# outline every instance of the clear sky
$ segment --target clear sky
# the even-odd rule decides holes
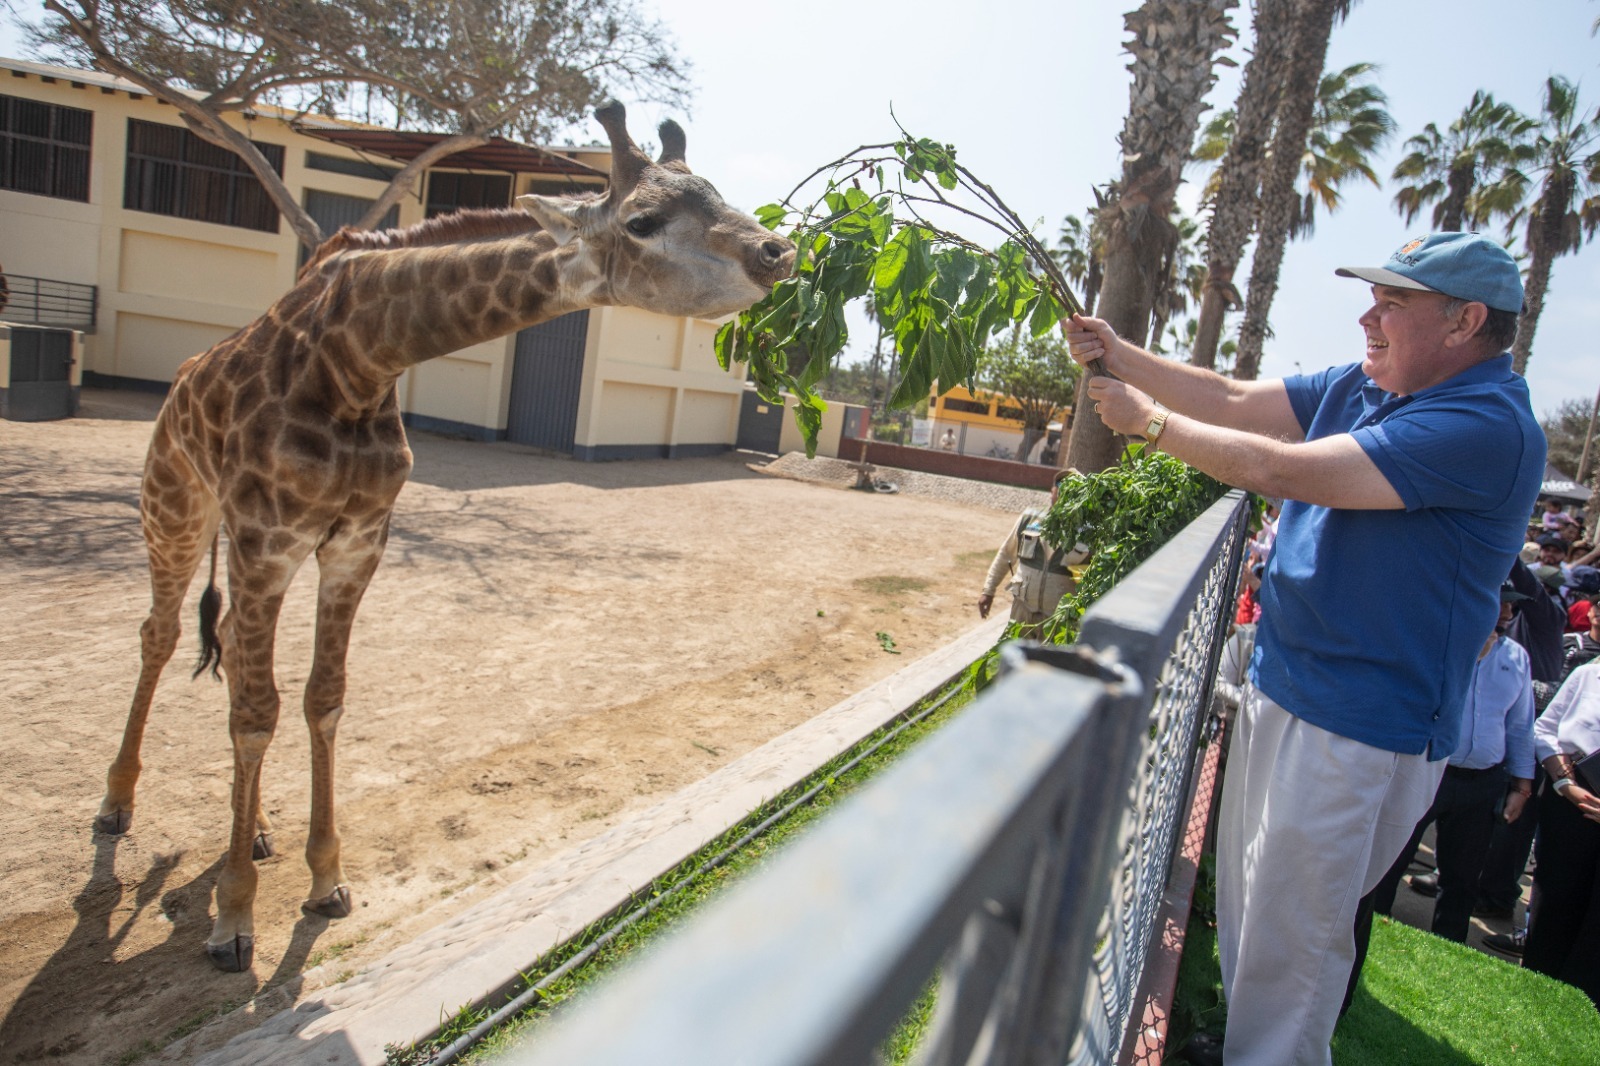
[[[711,0],[639,0],[669,26],[692,65],[696,94],[690,114],[678,116],[688,130],[688,161],[742,208],[775,201],[811,170],[859,145],[891,139],[890,105],[910,131],[957,145],[961,160],[1050,239],[1066,213],[1084,214],[1092,188],[1120,170],[1117,140],[1129,103],[1122,12],[1136,4],[1079,0],[926,0],[913,6],[856,0],[810,0],[802,4],[728,4]],[[1449,123],[1480,87],[1529,112],[1537,112],[1544,78],[1556,72],[1580,82],[1587,106],[1600,105],[1600,41],[1589,34],[1600,4],[1586,0],[1364,0],[1333,34],[1328,67],[1375,61],[1399,129],[1375,168],[1386,178],[1404,140],[1428,122]],[[1377,265],[1427,221],[1406,225],[1390,205],[1394,189],[1352,188],[1340,213],[1320,221],[1314,238],[1289,246],[1262,373],[1272,376],[1357,360],[1364,346],[1356,319],[1368,304],[1364,284],[1332,276],[1340,265]],[[1600,379],[1600,247],[1557,261],[1528,373],[1536,412],[1542,416],[1567,398],[1593,399]],[[1210,102],[1230,107],[1238,74],[1225,70]],[[633,105],[630,112],[636,138],[651,136],[652,108]],[[1243,63],[1249,16],[1248,3],[1233,13],[1243,41],[1232,52]],[[15,30],[0,30],[0,53],[21,55]],[[596,126],[575,132],[577,139],[602,139]],[[851,350],[864,353],[868,338],[857,336]]]

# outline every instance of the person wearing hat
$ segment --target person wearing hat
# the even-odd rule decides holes
[[[1278,380],[1233,380],[1200,368],[1163,360],[1119,338],[1107,322],[1079,315],[1062,324],[1072,353],[1081,364],[1102,359],[1107,374],[1088,378],[1084,393],[1107,427],[1145,440],[1226,483],[1285,499],[1276,545],[1262,582],[1262,617],[1250,672],[1252,688],[1237,718],[1218,823],[1218,940],[1229,1013],[1223,1051],[1229,1066],[1329,1066],[1331,1038],[1355,953],[1354,920],[1359,903],[1389,869],[1436,795],[1445,760],[1457,747],[1475,661],[1499,613],[1499,590],[1522,544],[1543,478],[1546,444],[1509,353],[1523,299],[1519,268],[1501,245],[1476,233],[1439,233],[1406,242],[1380,267],[1338,270],[1371,285],[1372,305],[1358,320],[1366,341],[1361,362]]]

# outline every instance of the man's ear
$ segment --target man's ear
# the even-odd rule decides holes
[[[1468,302],[1459,310],[1455,327],[1445,343],[1450,346],[1466,343],[1479,336],[1486,322],[1489,311],[1485,304],[1478,302]]]
[[[552,197],[534,194],[525,194],[515,198],[517,206],[532,215],[546,231],[554,237],[559,245],[564,245],[582,234],[584,218],[583,211],[586,206],[581,202],[561,197]]]

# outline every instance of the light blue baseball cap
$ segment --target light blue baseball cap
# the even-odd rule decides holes
[[[1406,242],[1392,255],[1384,267],[1364,268],[1342,267],[1334,271],[1338,276],[1358,278],[1373,284],[1440,293],[1454,298],[1480,302],[1495,310],[1520,313],[1523,307],[1524,294],[1520,271],[1511,255],[1497,242],[1476,232],[1448,232],[1432,234]]]

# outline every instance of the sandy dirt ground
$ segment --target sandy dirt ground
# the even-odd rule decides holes
[[[299,709],[313,627],[314,564],[298,577],[280,623],[276,667],[284,708],[262,783],[279,854],[261,864],[254,972],[217,974],[202,953],[227,823],[231,767],[224,686],[191,679],[194,588],[178,653],[162,679],[147,735],[134,826],[123,839],[94,838],[90,829],[138,673],[138,630],[150,603],[137,516],[138,473],[158,399],[136,393],[87,391],[80,418],[45,424],[0,423],[0,796],[0,1062],[133,1063],[226,1010],[267,1012],[290,995],[349,974],[506,880],[664,797],[952,639],[977,622],[974,601],[990,554],[1011,523],[1010,514],[927,499],[846,491],[752,472],[745,457],[589,464],[416,433],[416,472],[400,499],[388,552],[357,619],[336,773],[346,872],[355,887],[356,914],[338,923],[299,914],[310,879],[301,856],[309,801],[308,741]]]

